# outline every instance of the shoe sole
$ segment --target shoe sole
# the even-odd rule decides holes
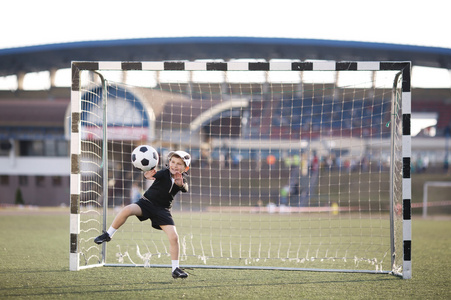
[[[108,240],[104,240],[98,241],[94,240],[95,243],[99,245],[105,242],[110,242]]]

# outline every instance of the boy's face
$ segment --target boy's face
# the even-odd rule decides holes
[[[169,169],[171,173],[171,174],[182,173],[184,172],[186,167],[184,161],[179,157],[175,155],[173,155],[169,161]]]

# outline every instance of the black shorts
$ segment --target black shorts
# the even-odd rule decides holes
[[[161,225],[175,225],[169,208],[166,208],[155,205],[150,201],[142,198],[135,203],[140,207],[142,211],[142,216],[136,216],[140,221],[144,221],[150,218],[152,225],[152,227],[159,230],[162,230]]]

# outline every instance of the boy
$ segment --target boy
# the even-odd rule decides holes
[[[179,239],[173,219],[170,211],[174,197],[179,191],[184,192],[188,192],[188,185],[183,175],[188,171],[191,159],[189,154],[184,151],[173,151],[168,154],[169,162],[168,168],[158,171],[153,169],[144,173],[145,179],[155,180],[149,188],[137,202],[127,205],[119,212],[108,230],[94,240],[95,243],[100,244],[104,242],[109,242],[117,229],[124,224],[129,216],[135,215],[141,221],[150,219],[154,228],[163,231],[168,236],[170,244],[169,250],[172,262],[172,276],[174,279],[179,278],[185,278],[189,275],[179,268]]]

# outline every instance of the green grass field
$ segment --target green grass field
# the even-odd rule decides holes
[[[449,218],[422,219],[417,217],[413,221],[413,250],[412,254],[413,278],[408,280],[385,274],[310,272],[302,271],[234,270],[200,269],[187,270],[192,274],[187,280],[173,280],[170,275],[170,270],[165,268],[141,268],[109,267],[93,268],[75,272],[69,270],[69,218],[68,209],[41,209],[32,211],[0,210],[0,299],[128,299],[311,299],[451,299],[451,272],[449,258],[451,254],[451,222]]]

